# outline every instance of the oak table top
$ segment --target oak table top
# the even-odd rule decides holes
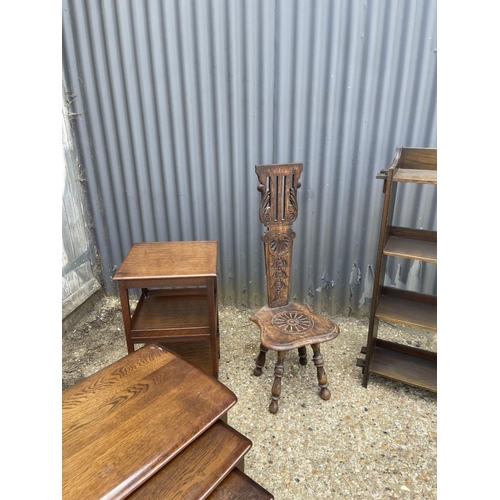
[[[237,400],[235,394],[213,377],[164,348],[154,344],[148,344],[62,392],[62,491],[64,499],[123,499],[137,488],[200,435],[235,404]]]
[[[171,241],[169,242],[150,242],[134,244],[115,275],[113,280],[134,280],[152,278],[206,277],[217,275],[217,259],[218,241]]]

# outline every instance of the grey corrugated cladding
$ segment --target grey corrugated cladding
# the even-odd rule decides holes
[[[63,76],[66,89],[77,96],[71,107],[81,163],[86,172],[89,198],[107,292],[116,291],[110,276],[136,241],[218,239],[220,301],[227,304],[257,306],[265,302],[265,282],[261,236],[264,230],[258,218],[259,196],[254,164],[304,161],[293,261],[292,295],[335,314],[362,310],[370,297],[382,202],[382,181],[374,179],[380,169],[389,167],[397,146],[436,147],[436,2],[417,0],[271,1],[63,0]],[[431,186],[404,186],[405,199],[396,222],[431,229],[436,229],[436,188]],[[396,261],[386,278],[395,284],[435,294],[437,268],[431,265],[411,267]]]

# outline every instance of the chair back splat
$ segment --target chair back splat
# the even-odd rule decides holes
[[[293,242],[296,234],[291,227],[298,215],[297,191],[301,185],[299,181],[303,168],[303,163],[290,163],[292,164],[268,165],[256,165],[255,169],[260,183],[257,189],[261,192],[260,215],[260,221],[267,227],[267,231],[262,237],[264,249],[267,283],[267,295],[269,308],[287,305],[289,300]]]

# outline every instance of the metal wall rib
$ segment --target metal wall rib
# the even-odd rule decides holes
[[[215,239],[219,241],[219,288],[222,303],[255,307],[265,302],[265,281],[261,235],[264,229],[258,218],[259,196],[254,164],[304,161],[293,261],[292,296],[332,313],[362,312],[371,293],[382,202],[382,182],[374,179],[380,169],[389,167],[397,146],[436,147],[436,2],[416,0],[243,0],[128,0],[63,0],[63,74],[65,89],[77,96],[71,108],[80,161],[87,175],[87,188],[107,293],[116,291],[110,276],[136,241]],[[397,215],[397,223],[436,229],[436,188],[431,186],[405,186],[402,206]],[[395,285],[436,293],[436,268],[431,265],[415,267],[397,262],[389,268],[388,280]]]

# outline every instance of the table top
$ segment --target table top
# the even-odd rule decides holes
[[[233,406],[237,400],[235,394],[214,378],[166,349],[152,343],[130,354],[62,392],[62,487],[63,499],[123,499],[138,487],[187,446]]]
[[[134,244],[115,275],[113,280],[127,280],[157,278],[202,277],[217,276],[217,261],[218,241],[171,241],[169,242],[147,242]]]

